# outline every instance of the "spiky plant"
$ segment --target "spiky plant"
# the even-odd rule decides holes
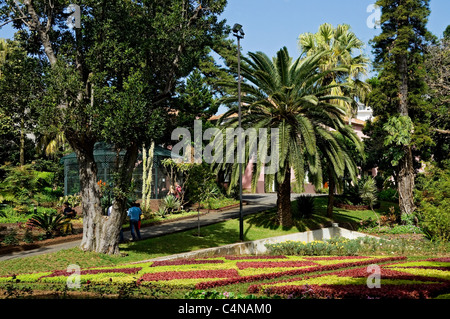
[[[53,233],[60,230],[63,226],[69,222],[64,215],[56,212],[51,212],[47,213],[38,213],[32,216],[29,221],[28,224],[39,228],[45,231],[46,237],[49,238],[53,235]]]

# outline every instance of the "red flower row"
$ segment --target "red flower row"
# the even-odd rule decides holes
[[[402,268],[409,269],[413,268],[420,269],[432,269],[437,270],[450,271],[450,268],[448,267],[429,266],[399,266],[396,268]]]
[[[438,283],[434,284],[421,284],[399,285],[382,285],[381,288],[370,288],[365,285],[330,285],[278,286],[266,288],[265,293],[270,294],[289,295],[293,297],[303,296],[313,298],[330,298],[337,299],[341,298],[364,299],[378,298],[387,299],[427,299],[446,292],[450,289],[450,283]]]
[[[315,266],[319,265],[315,263],[310,261],[278,261],[274,262],[268,261],[263,261],[259,262],[237,262],[236,265],[239,269],[254,268],[265,268],[286,267],[299,267],[311,266]]]
[[[450,262],[450,257],[441,257],[439,258],[434,258],[426,259],[426,261],[444,262]]]
[[[286,283],[286,286],[294,287],[288,283],[301,280],[307,280],[313,278],[331,276],[361,278],[367,277],[373,273],[367,271],[367,268],[363,267],[364,268],[357,268],[349,269],[333,272],[311,276],[299,277],[293,278],[286,280],[272,282],[269,284]],[[381,278],[405,280],[425,281],[429,282],[432,281],[441,282],[442,279],[424,276],[414,275],[395,270],[381,268]],[[255,285],[251,285],[248,289],[248,293],[255,293],[260,292],[261,286],[266,284],[259,284]]]
[[[205,289],[228,285],[237,283],[250,282],[260,280],[270,279],[285,276],[303,274],[318,271],[322,271],[333,270],[345,267],[352,267],[370,264],[370,263],[379,262],[398,260],[403,260],[407,257],[387,257],[385,258],[380,258],[375,261],[372,259],[348,263],[344,263],[311,267],[307,268],[297,269],[292,270],[273,273],[239,277],[237,278],[232,278],[221,280],[206,282],[196,284],[196,289]]]
[[[138,267],[134,268],[129,268],[107,269],[92,269],[82,270],[80,271],[80,275],[90,274],[109,273],[117,273],[134,274],[141,270],[143,268],[141,267]],[[73,274],[73,272],[68,272],[65,270],[57,270],[52,273],[52,274],[44,276],[41,278],[48,277],[65,276],[69,276]]]
[[[187,271],[175,271],[152,273],[147,273],[142,276],[139,280],[148,281],[172,280],[177,279],[185,279],[208,278],[231,278],[240,276],[239,275],[236,269],[226,269],[224,270],[209,270]]]
[[[364,259],[369,258],[371,257],[363,256],[324,256],[320,257],[305,257],[305,259],[312,260],[338,260],[355,259]]]
[[[178,259],[176,260],[169,260],[157,261],[152,264],[151,267],[167,266],[178,265],[182,265],[201,264],[211,264],[224,263],[224,261],[222,260],[209,260],[205,259],[201,260],[191,259]]]
[[[259,256],[225,256],[225,259],[230,260],[241,260],[258,259],[286,259],[287,257],[283,255],[261,255]]]

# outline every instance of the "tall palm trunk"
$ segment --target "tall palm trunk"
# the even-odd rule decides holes
[[[327,217],[331,218],[333,217],[334,197],[335,196],[334,193],[336,185],[334,176],[333,171],[331,165],[329,165],[328,168],[328,172],[329,180],[328,184],[329,188],[328,200],[327,211]]]
[[[283,182],[278,184],[277,193],[277,207],[278,217],[280,224],[284,227],[293,227],[293,221],[292,216],[290,194],[291,196],[291,172],[289,167],[286,168],[285,177]]]

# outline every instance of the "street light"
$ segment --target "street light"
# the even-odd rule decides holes
[[[233,34],[237,39],[237,43],[238,47],[237,49],[238,53],[238,104],[239,102],[238,109],[238,117],[239,129],[238,143],[242,142],[241,137],[242,139],[241,114],[241,88],[240,59],[240,39],[244,38],[245,34],[242,28],[242,25],[236,23],[232,28]],[[242,162],[239,158],[239,194],[240,200],[239,223],[239,237],[242,242],[244,240],[243,235],[244,231],[243,226],[243,219],[242,186]]]

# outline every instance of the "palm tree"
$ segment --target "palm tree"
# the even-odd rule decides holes
[[[321,60],[320,67],[322,71],[330,70],[339,67],[339,70],[331,73],[322,80],[324,85],[335,83],[341,84],[346,82],[346,86],[339,86],[335,88],[333,94],[340,95],[345,95],[353,98],[349,102],[345,101],[341,101],[348,109],[348,116],[352,117],[356,111],[357,105],[357,100],[364,101],[370,90],[370,86],[361,78],[367,76],[369,63],[369,58],[363,54],[364,42],[358,39],[355,33],[350,30],[350,26],[346,24],[338,25],[335,29],[330,23],[325,23],[320,26],[317,34],[308,33],[300,34],[298,43],[303,55],[310,56],[327,50],[331,54],[324,55]]]
[[[363,153],[363,144],[350,125],[346,125],[335,131],[330,131],[322,127],[318,127],[315,129],[318,148],[321,154],[321,163],[326,169],[326,173],[328,176],[329,188],[329,192],[327,210],[327,217],[333,218],[334,192],[336,187],[341,186],[339,182],[342,181],[346,174],[347,173],[352,181],[355,183],[357,182],[358,168],[355,159],[354,152]],[[317,174],[319,178],[323,175]]]
[[[324,55],[319,66],[324,71],[339,67],[339,71],[329,73],[323,80],[322,85],[337,84],[346,84],[332,89],[331,94],[351,97],[350,102],[341,100],[331,102],[340,104],[346,108],[348,118],[351,119],[357,110],[358,101],[364,101],[370,90],[370,85],[361,79],[367,75],[369,60],[362,52],[364,44],[350,29],[350,26],[346,24],[338,25],[335,29],[331,24],[325,23],[320,26],[317,34],[306,33],[299,36],[299,45],[303,55],[310,56],[327,50],[331,54]],[[327,216],[332,218],[333,210],[334,194],[337,182],[342,176],[337,173],[342,171],[333,163],[331,158],[324,157],[324,164],[328,165],[327,169],[328,173],[329,189]],[[355,175],[356,166],[352,157],[348,157],[349,150],[345,151],[346,148],[341,149],[351,161],[347,161],[345,167],[353,178]],[[350,141],[354,143],[354,147],[362,154],[362,149],[361,142],[353,137],[346,134]],[[359,51],[359,55],[355,55],[355,51]]]
[[[278,218],[281,225],[288,227],[293,225],[290,202],[291,184],[291,169],[294,173],[297,186],[302,190],[306,170],[315,175],[321,174],[319,154],[316,139],[316,131],[318,127],[328,127],[339,131],[345,126],[344,119],[346,110],[342,105],[330,102],[336,100],[349,101],[349,97],[329,95],[330,91],[338,86],[337,84],[325,85],[319,85],[325,76],[340,71],[335,68],[322,72],[319,67],[321,61],[329,52],[321,52],[310,56],[303,59],[299,58],[293,61],[285,47],[278,51],[277,56],[271,59],[262,52],[249,53],[249,57],[243,57],[242,76],[246,80],[242,85],[242,128],[277,128],[279,133],[279,140],[276,145],[272,145],[270,132],[266,141],[259,140],[259,143],[267,143],[269,148],[278,147],[278,157],[274,159],[278,170],[274,173],[266,174],[266,181],[278,181],[277,202]],[[255,187],[257,178],[260,174],[265,160],[264,156],[257,156],[253,171],[253,187]],[[233,167],[230,186],[236,185],[239,177],[237,168],[238,164],[234,163]],[[223,125],[222,129],[237,126],[237,118],[232,116],[230,121]],[[234,103],[239,100],[237,95],[222,99],[223,103]],[[250,161],[251,155],[248,151],[250,142],[246,140],[246,165]],[[223,117],[230,119],[230,115],[237,112],[237,107],[233,106]],[[217,164],[216,169],[225,169],[226,164]],[[237,83],[229,83],[221,83],[231,87]],[[326,136],[331,139],[336,138],[333,133]],[[338,144],[337,140],[334,145]]]

